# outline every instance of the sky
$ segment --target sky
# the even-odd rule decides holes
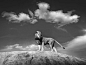
[[[29,47],[31,45],[36,44],[34,39],[34,35],[37,30],[41,31],[43,36],[45,37],[49,37],[53,38],[63,45],[66,49],[64,50],[57,45],[54,46],[57,47],[58,52],[67,54],[82,58],[86,58],[86,40],[85,42],[86,36],[86,21],[85,23],[86,15],[86,10],[85,5],[86,2],[79,0],[65,0],[67,1],[59,0],[26,0],[16,1],[8,0],[10,1],[2,0],[0,3],[0,36],[0,49],[2,53],[2,51],[19,50],[27,50]],[[38,18],[33,18],[34,16],[34,15]]]

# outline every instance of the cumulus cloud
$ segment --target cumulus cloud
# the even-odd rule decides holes
[[[38,45],[34,44],[32,44],[25,46],[24,45],[20,46],[19,44],[16,44],[12,45],[8,45],[6,46],[2,49],[0,51],[37,51],[39,49]],[[51,50],[45,46],[44,45],[44,50],[47,51]]]
[[[39,9],[35,10],[35,16],[39,18],[40,19],[46,19],[46,18],[49,14],[48,15],[49,11],[47,9],[49,8],[49,4],[42,2],[44,3],[38,3],[38,5]]]
[[[46,10],[50,8],[48,7],[50,7],[48,3],[42,2],[40,3],[38,3],[39,10],[40,9]]]
[[[2,14],[3,16],[1,17],[7,17],[7,19],[13,23],[20,23],[21,21],[24,22],[28,22],[32,24],[36,23],[37,21],[37,20],[30,18],[31,17],[27,14],[23,13],[19,13],[19,15],[17,15],[13,12],[9,13],[7,12],[3,12]],[[31,12],[28,13],[33,14]]]
[[[25,46],[20,46],[19,44],[15,44],[13,45],[9,45],[5,47],[5,48],[0,50],[1,51],[17,51],[15,50],[20,51],[26,51],[33,50],[37,50],[38,49],[38,45],[33,44],[23,47]]]
[[[16,48],[16,49],[23,50],[24,48],[18,44],[13,44],[15,45],[8,45],[3,49],[0,50],[3,51],[8,51],[12,50]]]
[[[82,58],[86,57],[85,54],[86,56],[86,33],[85,35],[79,36],[78,36],[72,40],[65,43],[66,45],[65,44],[66,48],[65,50],[64,50],[60,48],[57,48],[58,51],[62,53],[65,53],[70,55],[74,55],[78,57],[84,57]]]
[[[76,37],[76,38],[69,42],[69,45],[68,43],[67,48],[71,48],[75,49],[73,48],[79,49],[86,48],[86,33],[85,35]]]
[[[22,20],[23,22],[28,22],[32,24],[34,24],[39,21],[37,21],[38,19],[44,19],[46,22],[49,22],[49,23],[55,23],[58,24],[58,27],[61,27],[67,24],[70,24],[70,23],[77,23],[79,19],[78,19],[80,16],[77,15],[75,14],[74,15],[71,15],[72,11],[70,11],[66,13],[63,13],[63,11],[62,10],[58,10],[58,11],[50,11],[48,10],[50,8],[50,5],[48,3],[42,2],[37,4],[38,5],[38,9],[35,10],[34,13],[32,11],[28,10],[29,14],[30,14],[30,16],[28,14],[25,14],[25,13],[19,13],[19,15],[17,15],[14,13],[12,11],[11,13],[8,13],[8,12],[3,12],[3,17],[7,17],[7,18],[9,21],[12,21],[13,23],[20,23]],[[31,16],[31,17],[30,17]]]
[[[65,13],[64,14],[62,10],[54,11],[50,11],[48,10],[50,6],[48,5],[50,4],[46,3],[42,2],[44,3],[39,3],[38,6],[40,8],[35,11],[35,16],[39,17],[39,19],[43,19],[47,21],[45,22],[54,23],[55,23],[59,25],[60,27],[65,25],[68,24],[73,23],[77,23],[78,22],[78,18],[81,16],[79,16],[75,14],[76,15],[71,15],[71,13],[69,12]]]
[[[32,11],[28,10],[29,13],[31,17],[34,17],[34,15]]]
[[[72,40],[67,42],[66,45],[67,43],[66,48],[67,49],[70,50],[68,49],[72,50],[76,50],[74,49],[78,50],[81,49],[86,48],[86,34],[82,36],[78,36]]]

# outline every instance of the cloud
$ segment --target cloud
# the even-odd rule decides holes
[[[8,45],[6,46],[2,49],[0,51],[4,52],[5,50],[6,52],[9,51],[7,52],[12,51],[37,51],[39,49],[38,45],[34,44],[32,44],[25,46],[24,45],[20,46],[19,44],[16,44],[12,45]],[[44,50],[47,51],[51,50],[45,46],[44,45]]]
[[[3,50],[2,48],[1,51],[9,51],[14,49],[14,48],[18,49],[23,50],[23,47],[18,44],[13,44],[15,45],[10,45],[6,46]]]
[[[84,28],[82,28],[82,32],[85,33],[86,33],[86,29]]]
[[[34,15],[32,11],[28,10],[29,13],[32,18]]]
[[[5,47],[5,48],[0,50],[1,51],[26,51],[33,50],[37,50],[38,49],[38,45],[33,44],[23,47],[25,46],[20,46],[19,44],[15,44],[13,45],[9,45]]]
[[[62,10],[54,11],[49,11],[48,8],[50,7],[48,3],[46,3],[42,2],[44,3],[39,3],[38,6],[40,8],[35,11],[35,16],[39,17],[39,19],[43,19],[47,21],[45,22],[54,23],[55,23],[59,25],[60,27],[65,25],[68,24],[73,23],[77,23],[78,22],[78,18],[81,16],[79,16],[75,14],[76,15],[71,15],[71,13],[72,11],[67,12],[69,13],[63,13],[63,11]]]
[[[83,57],[84,58],[85,57],[86,58],[85,54],[86,56],[86,34],[85,35],[79,36],[78,36],[72,40],[67,42],[66,43],[65,47],[66,45],[66,49],[64,50],[60,48],[57,48],[58,51],[64,53],[71,55],[74,55],[79,57]]]
[[[39,18],[40,19],[46,19],[46,18],[49,14],[48,15],[49,11],[47,9],[49,8],[49,4],[42,2],[43,3],[38,3],[38,5],[39,9],[35,10],[35,16]]]
[[[86,35],[82,35],[84,36],[79,36],[74,39],[71,41],[69,43],[67,48],[71,48],[75,49],[73,48],[79,49],[86,48]]]
[[[40,3],[38,3],[39,10],[40,9],[46,10],[50,8],[48,7],[50,7],[48,3],[42,2]]]
[[[58,25],[58,28],[59,28],[65,25],[66,25],[71,23],[77,23],[79,19],[80,16],[76,15],[75,13],[74,15],[71,15],[73,11],[69,11],[67,13],[64,13],[62,10],[58,10],[58,11],[50,11],[48,10],[50,8],[50,5],[48,3],[42,2],[37,4],[38,5],[38,9],[35,10],[34,13],[32,11],[28,10],[29,14],[30,14],[30,16],[28,14],[25,14],[25,13],[19,13],[19,15],[16,15],[14,12],[11,12],[12,13],[4,12],[2,13],[3,17],[7,17],[8,20],[14,23],[20,23],[22,20],[23,22],[28,22],[32,24],[35,24],[36,22],[38,22],[38,19],[42,19],[45,20],[46,22],[48,22],[48,23],[56,23]],[[30,17],[31,16],[31,17]]]
[[[20,23],[21,21],[24,22],[28,22],[32,24],[36,23],[37,21],[37,20],[30,18],[31,17],[27,14],[23,13],[19,13],[19,15],[17,15],[13,12],[9,13],[7,12],[3,12],[2,14],[3,16],[1,17],[7,17],[8,20],[13,23]],[[30,10],[30,14],[33,14],[31,12]]]

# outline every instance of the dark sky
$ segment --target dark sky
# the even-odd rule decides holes
[[[34,41],[34,35],[37,30],[40,30],[42,32],[43,36],[55,38],[54,39],[58,40],[58,42],[63,43],[71,40],[75,37],[82,35],[83,35],[83,32],[80,31],[84,28],[85,30],[86,28],[86,21],[85,23],[86,15],[86,2],[82,0],[42,0],[44,1],[40,0],[0,0],[0,15],[1,13],[0,18],[0,47],[1,49],[6,46],[9,45],[18,44],[23,45],[21,44],[25,45],[23,44],[27,45],[30,43],[28,42]],[[76,14],[80,16],[79,22],[78,23],[68,24],[70,25],[66,25],[62,28],[64,28],[68,31],[67,32],[60,30],[56,29],[54,26],[55,24],[48,23],[43,20],[37,20],[40,22],[37,22],[37,23],[33,25],[34,24],[24,23],[11,23],[7,20],[5,19],[7,18],[2,18],[2,12],[6,11],[7,12],[15,12],[17,14],[21,12],[23,12],[27,14],[28,14],[28,9],[30,9],[33,13],[38,7],[37,8],[37,3],[39,3],[40,2],[45,2],[49,4],[50,4],[50,9],[48,9],[52,11],[52,10],[56,11],[59,10],[63,10],[65,12],[73,10],[76,10],[72,13],[75,14]]]

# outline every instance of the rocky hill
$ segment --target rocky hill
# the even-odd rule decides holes
[[[36,51],[14,51],[10,52],[1,52],[0,55],[0,65],[86,65],[86,61],[76,57],[69,56],[65,54],[57,53],[49,51],[42,51],[44,52]]]

